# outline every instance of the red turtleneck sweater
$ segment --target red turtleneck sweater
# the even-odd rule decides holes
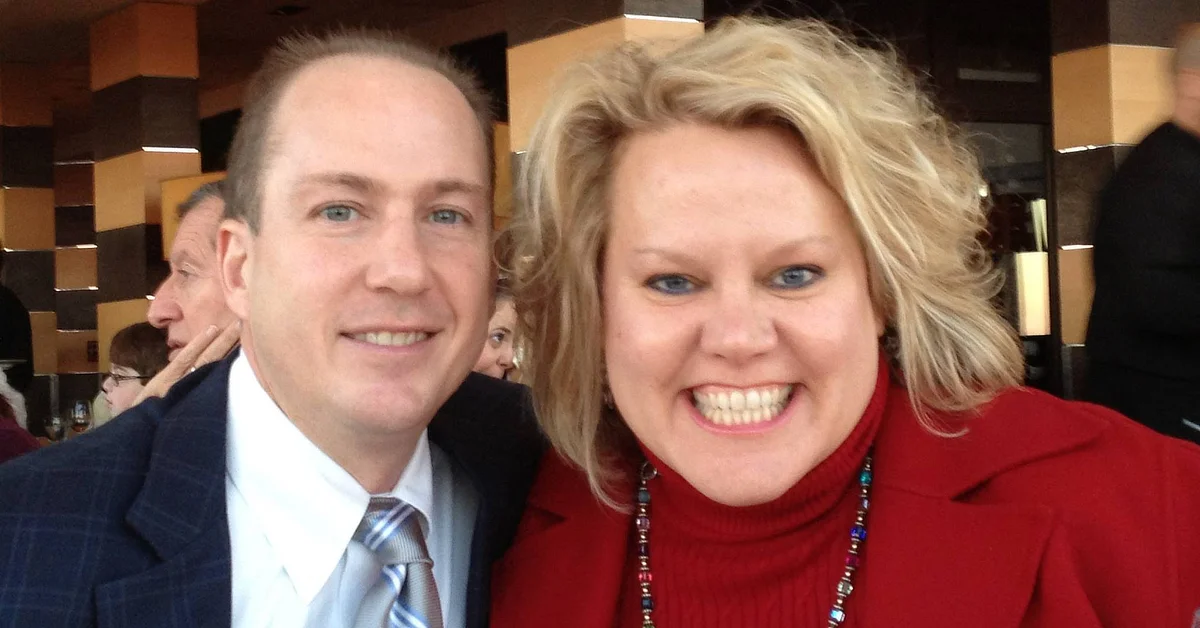
[[[873,397],[861,421],[839,448],[778,499],[762,505],[738,508],[715,503],[691,487],[681,476],[651,456],[660,476],[649,483],[651,495],[650,565],[653,577],[654,619],[657,628],[794,628],[827,626],[836,586],[842,574],[859,499],[859,472],[875,436],[885,404],[889,384],[884,364]],[[625,588],[621,603],[622,625],[631,628],[642,627],[641,600],[637,579],[636,547],[631,545],[626,563]],[[845,628],[857,626],[853,593],[846,607]],[[860,582],[861,572],[869,563],[865,556],[854,582]],[[870,550],[870,534],[862,551]]]

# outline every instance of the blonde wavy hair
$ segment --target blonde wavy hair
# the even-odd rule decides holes
[[[541,425],[558,452],[584,470],[597,497],[612,505],[603,488],[616,476],[632,436],[615,411],[605,406],[605,366],[600,281],[602,256],[608,229],[608,190],[622,143],[635,134],[680,123],[700,123],[732,128],[768,125],[790,129],[802,138],[821,173],[845,202],[866,253],[872,300],[889,324],[884,344],[919,416],[935,432],[926,409],[964,411],[979,407],[1003,388],[1019,384],[1023,366],[1015,333],[990,303],[1001,282],[979,237],[986,226],[978,164],[890,47],[864,47],[823,22],[809,20],[779,21],[758,18],[729,18],[698,39],[674,47],[630,43],[570,67],[558,81],[551,100],[534,129],[516,187],[514,294],[529,355],[525,370]]]

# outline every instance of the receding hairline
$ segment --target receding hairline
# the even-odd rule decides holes
[[[340,52],[310,61],[292,73],[283,84],[278,87],[276,96],[266,112],[266,122],[260,156],[259,171],[264,173],[269,169],[271,160],[276,154],[276,144],[279,137],[277,127],[280,113],[302,78],[311,71],[336,62],[351,60],[378,60],[391,62],[429,76],[449,89],[464,107],[464,112],[479,130],[484,160],[490,163],[493,157],[489,154],[490,140],[489,129],[485,129],[467,95],[453,80],[437,68],[385,51],[355,51]],[[441,185],[465,189],[476,187],[470,183],[455,180]],[[486,181],[487,193],[493,184],[490,178]],[[323,173],[332,176],[341,173]]]

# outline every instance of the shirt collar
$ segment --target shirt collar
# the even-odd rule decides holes
[[[338,565],[365,512],[371,495],[348,473],[301,433],[266,393],[244,353],[234,360],[229,381],[229,432],[227,459],[229,479],[244,498],[304,605],[312,601]],[[432,506],[432,465],[427,434],[423,430],[412,457],[393,490],[383,495],[399,499],[413,506],[421,516],[423,527],[428,536]]]

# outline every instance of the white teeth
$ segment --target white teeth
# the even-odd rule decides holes
[[[705,418],[719,425],[746,425],[768,421],[776,417],[786,407],[794,387],[789,385],[740,390],[713,392],[693,392],[693,400],[696,407]]]
[[[395,333],[384,331],[382,332],[371,332],[356,334],[354,338],[368,343],[383,346],[407,346],[426,339],[429,335],[424,332]]]

